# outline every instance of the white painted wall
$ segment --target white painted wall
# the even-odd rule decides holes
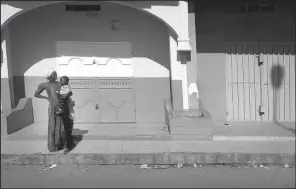
[[[11,58],[11,44],[9,28],[7,27],[2,31],[1,32],[1,48],[2,52],[1,57],[1,110],[3,107],[3,109],[8,111],[14,108],[15,108],[15,102],[14,95],[13,82]]]
[[[56,63],[55,43],[60,40],[67,41],[105,42],[130,42],[132,46],[133,55],[134,77],[169,77],[169,66],[170,62],[168,52],[169,45],[167,28],[163,24],[141,12],[129,8],[114,4],[108,3],[104,3],[102,12],[97,17],[93,19],[94,24],[88,24],[88,19],[85,13],[73,12],[66,12],[61,4],[53,5],[34,10],[17,19],[11,23],[11,31],[13,38],[12,42],[13,54],[13,76],[43,76],[43,72],[39,71],[54,67]],[[111,19],[118,19],[120,22],[119,31],[111,31]],[[48,14],[55,11],[55,14]]]
[[[111,3],[119,4],[127,6],[132,7],[145,12],[150,13],[159,19],[163,21],[170,27],[179,35],[180,30],[179,1],[115,1]],[[64,2],[68,1],[8,1],[6,2],[1,2],[1,28],[7,21],[16,16],[36,8],[46,5]],[[83,4],[95,4],[96,2],[83,1]],[[71,2],[72,4],[76,3],[77,4],[81,4],[81,2]]]

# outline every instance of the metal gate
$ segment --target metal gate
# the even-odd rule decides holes
[[[73,94],[72,98],[75,103],[73,110],[75,113],[76,123],[91,123],[132,122],[136,122],[135,96],[133,84],[132,48],[130,42],[93,42],[71,41],[58,41],[56,45],[57,57],[57,63],[58,73],[61,75],[67,75],[70,79],[70,83],[73,90]]]
[[[227,121],[233,121],[295,121],[295,44],[281,43],[226,43],[226,78]]]

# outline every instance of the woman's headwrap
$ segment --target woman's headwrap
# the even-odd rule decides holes
[[[52,68],[49,69],[44,72],[45,79],[46,78],[48,80],[52,73],[55,72],[56,72],[56,70]]]

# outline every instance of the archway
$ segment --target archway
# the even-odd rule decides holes
[[[68,2],[72,4],[94,4],[94,2],[90,1],[85,1],[82,3],[78,1],[79,2],[71,1],[45,1],[33,2],[35,1],[29,2],[11,1],[7,1],[5,2],[1,2],[1,32],[5,26],[9,24],[12,20],[25,13],[41,7],[53,4],[63,3],[67,3]],[[150,5],[150,9],[148,8],[141,7],[141,4],[135,4],[134,5],[132,1],[107,1],[110,3],[119,4],[123,6],[129,7],[145,13],[153,17],[161,22],[168,27],[169,30],[175,38],[176,40],[178,36],[178,28],[176,24],[173,23],[176,21],[169,20],[160,12],[151,10],[152,4]],[[172,2],[167,2],[169,3],[173,6],[178,6],[178,1],[170,1]],[[157,2],[153,1],[152,3],[156,3],[165,4],[166,6],[171,5],[164,2]],[[98,3],[103,2],[108,2],[106,1],[101,1]],[[175,13],[176,14],[178,13],[178,9]],[[147,7],[147,4],[143,5]]]
[[[152,18],[142,11],[138,11],[129,7],[120,5],[115,3],[108,3],[103,3],[105,8],[101,15],[92,23],[85,22],[85,14],[65,13],[63,7],[64,3],[48,5],[32,10],[21,16],[14,19],[9,26],[11,34],[12,46],[12,52],[14,59],[14,64],[13,72],[15,84],[14,89],[17,98],[28,97],[33,97],[34,91],[37,85],[44,80],[40,71],[55,65],[56,51],[56,41],[105,42],[111,43],[128,41],[132,44],[133,52],[132,51],[135,72],[134,77],[135,89],[137,93],[135,99],[137,106],[137,117],[136,121],[147,122],[160,122],[164,119],[163,102],[165,98],[170,98],[170,51],[169,32],[167,26],[157,20]],[[45,112],[46,103],[37,99],[33,100],[36,121],[47,121]],[[94,56],[94,54],[89,54],[93,48],[89,47],[91,49],[86,52],[78,52],[72,48],[72,52],[62,51],[68,56],[74,56],[72,53],[76,53],[75,56],[88,57]],[[112,31],[110,24],[114,17],[119,18],[121,24],[118,31]],[[91,94],[81,94],[81,96],[88,96],[89,100],[96,100],[98,93],[95,92]],[[113,56],[110,50],[105,52],[101,50],[111,56]],[[118,50],[116,56],[124,51]],[[54,15],[46,14],[50,12],[55,12]],[[20,33],[21,28],[28,28]],[[89,111],[94,109],[91,104]],[[95,66],[99,66],[100,62],[99,60]],[[29,21],[35,19],[34,23]],[[122,10],[126,14],[121,14]],[[90,67],[89,63],[85,63]],[[16,91],[22,89],[24,91]],[[95,101],[92,105],[96,105]]]

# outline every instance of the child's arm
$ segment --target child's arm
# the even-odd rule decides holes
[[[66,94],[68,95],[71,91],[72,90],[70,85],[67,85],[67,87],[66,85],[64,89]]]
[[[65,99],[64,100],[68,98],[74,94],[72,93],[70,85],[68,85],[64,87],[65,92],[66,93],[62,95],[61,98],[61,99]]]

